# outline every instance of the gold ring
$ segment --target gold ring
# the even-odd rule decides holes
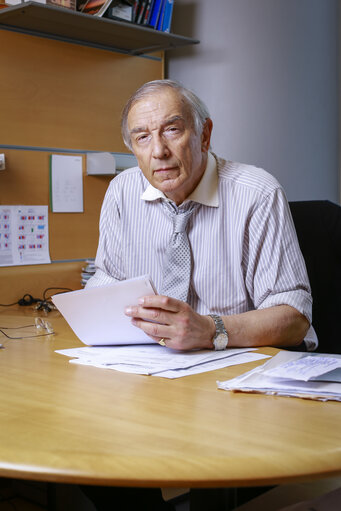
[[[162,338],[158,343],[162,346],[166,346],[164,338]]]

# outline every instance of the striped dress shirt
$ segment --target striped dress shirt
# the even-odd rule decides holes
[[[262,169],[252,166],[223,160],[210,153],[206,169],[198,186],[187,199],[201,204],[190,219],[187,230],[192,252],[192,272],[188,303],[200,314],[216,313],[223,316],[284,304],[293,306],[311,321],[312,301],[309,282],[286,197],[282,188],[274,177]],[[87,288],[106,284],[142,275],[150,275],[157,290],[161,288],[163,260],[172,232],[172,220],[160,203],[167,199],[163,193],[150,185],[139,168],[135,167],[125,171],[112,180],[105,196],[101,211],[99,244],[96,259],[96,273],[87,283]],[[311,326],[305,339],[308,350],[317,347],[317,337]]]

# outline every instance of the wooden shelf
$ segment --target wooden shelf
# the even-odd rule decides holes
[[[50,38],[86,45],[93,46],[134,55],[140,55],[157,51],[168,50],[199,43],[197,40],[155,30],[127,22],[120,22],[105,18],[97,17],[63,8],[31,2],[26,2],[0,10],[0,28],[17,31]]]

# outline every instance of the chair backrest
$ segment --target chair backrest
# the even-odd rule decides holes
[[[318,352],[341,354],[341,206],[328,201],[304,201],[289,203],[299,242],[306,264],[311,286],[313,299],[313,325],[318,336],[319,342]]]

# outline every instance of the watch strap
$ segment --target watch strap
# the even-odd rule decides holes
[[[228,344],[228,335],[224,324],[222,319],[219,315],[213,314],[209,314],[209,315],[213,320],[215,324],[216,330],[215,336],[214,336],[212,340],[214,347],[215,350],[225,350]]]

